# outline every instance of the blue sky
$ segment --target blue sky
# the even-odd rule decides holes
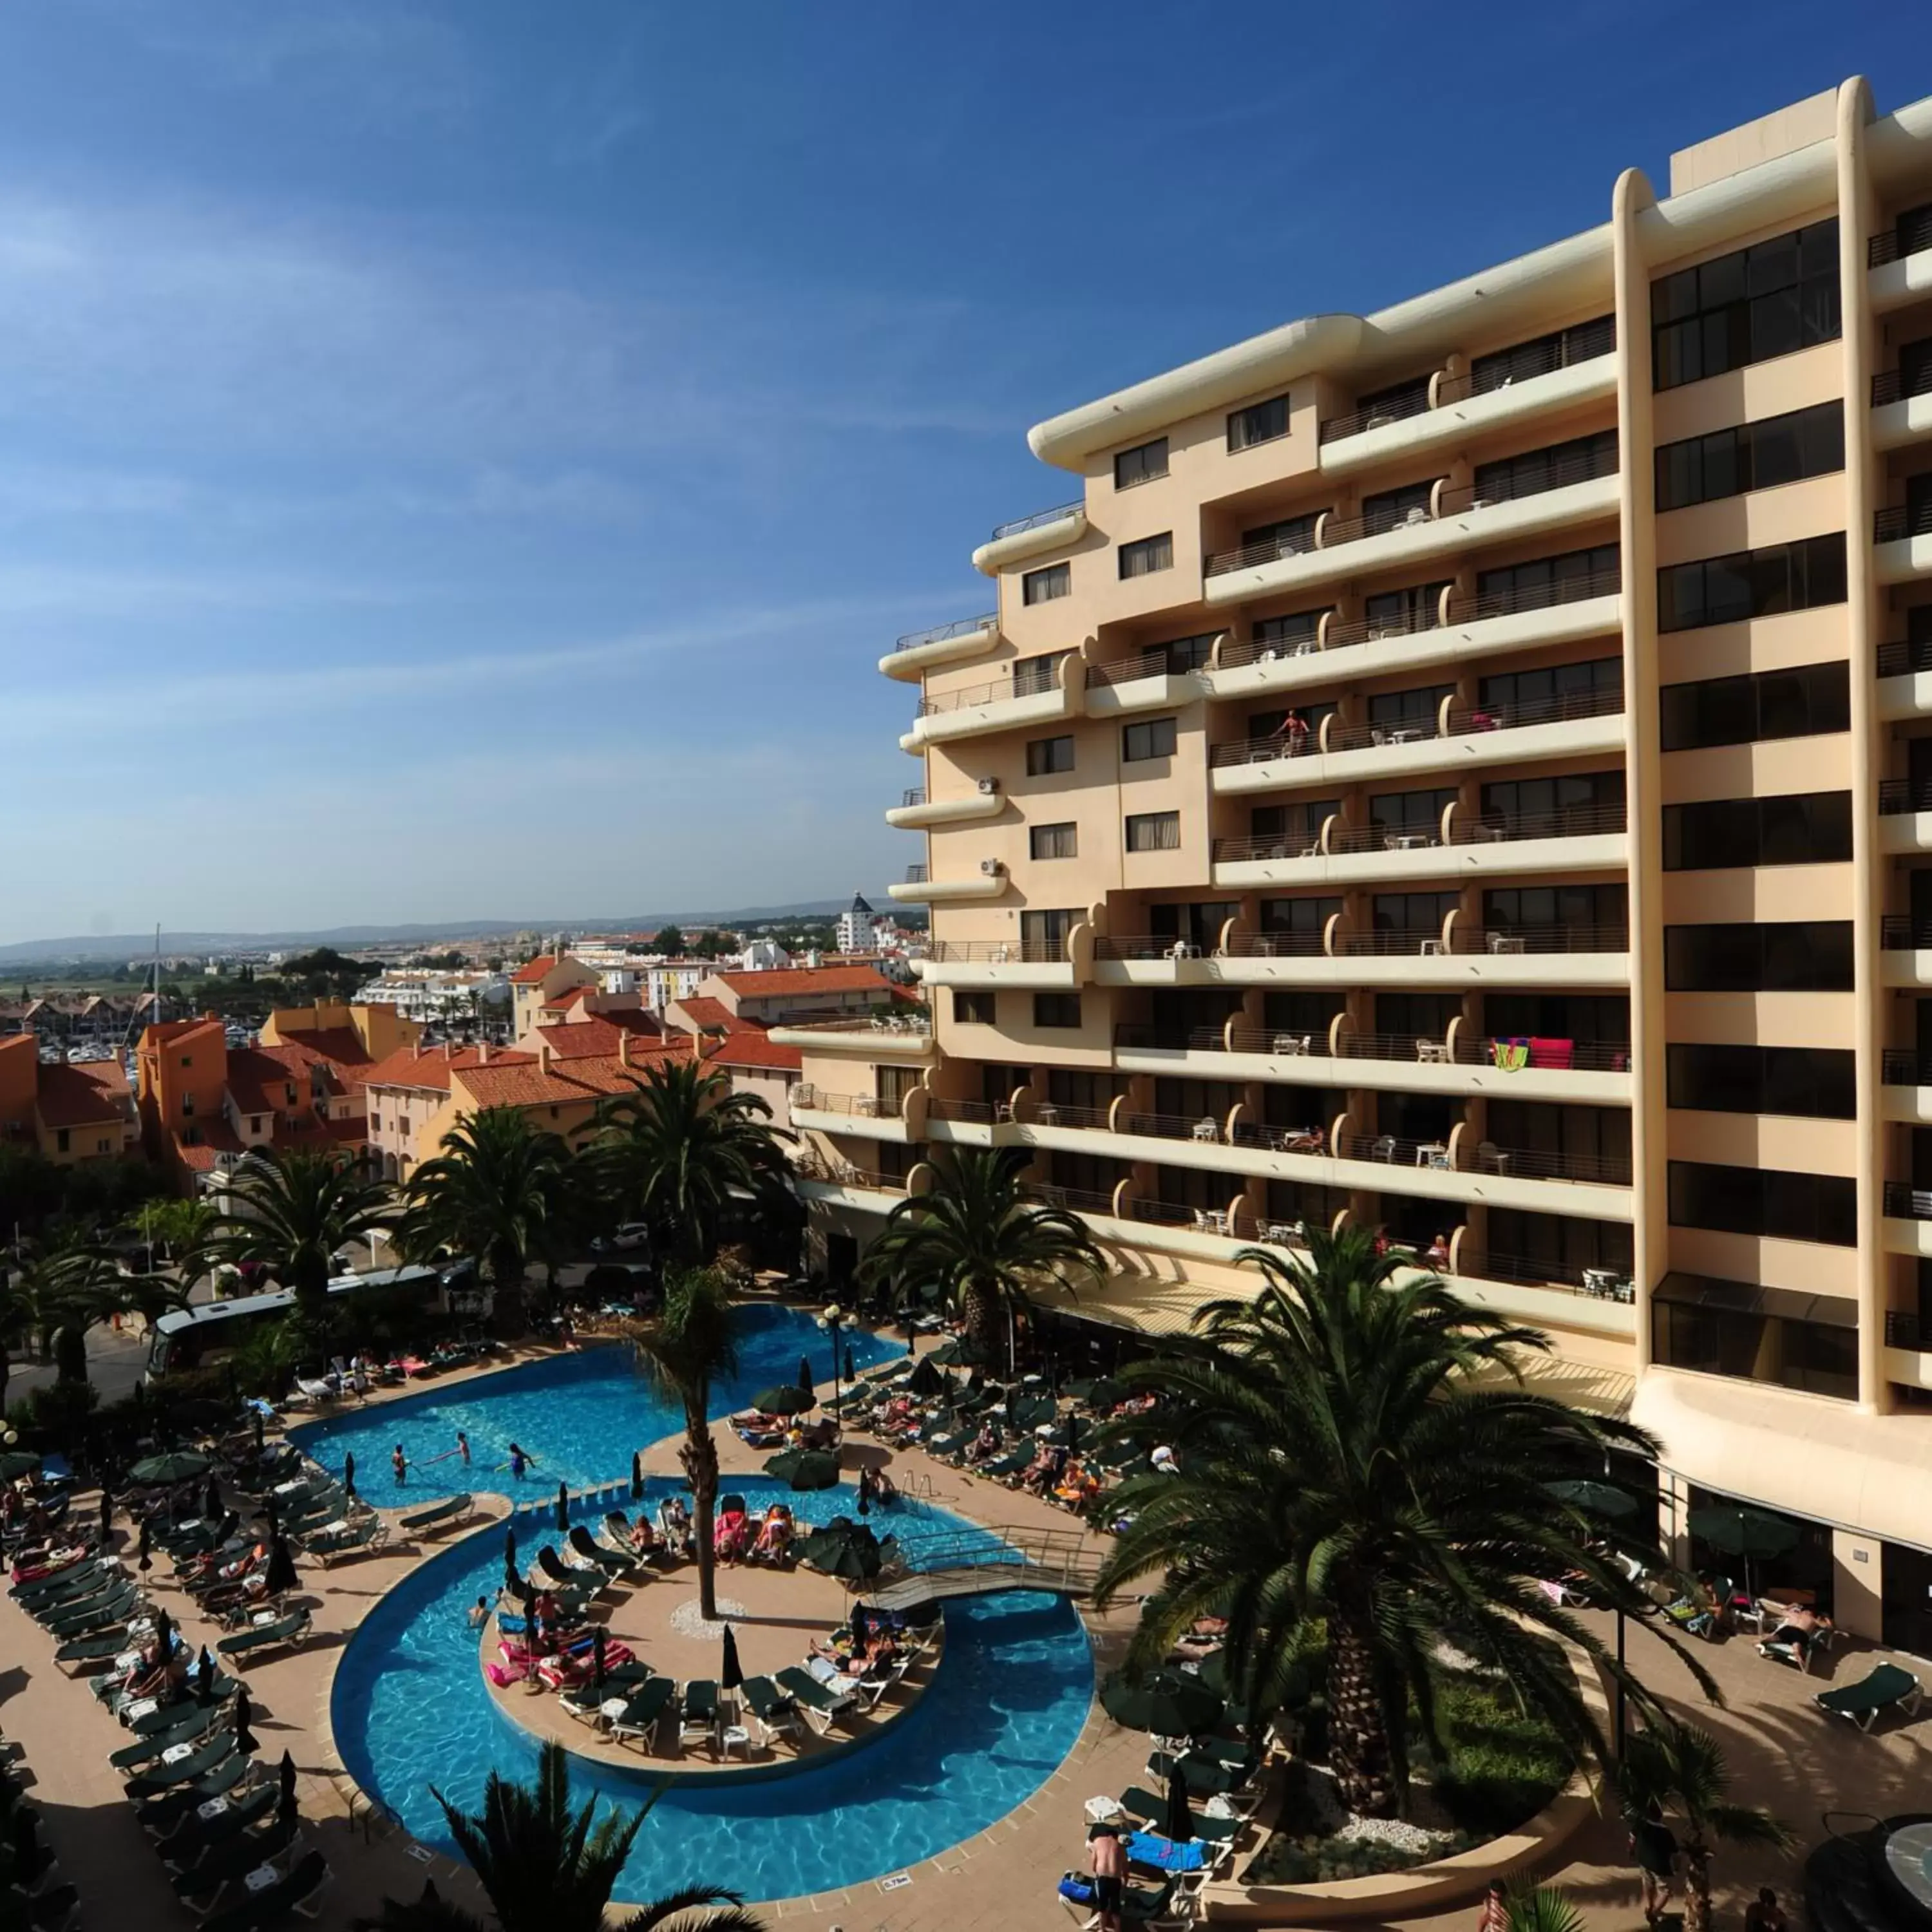
[[[872,667],[898,632],[988,608],[968,555],[992,524],[1072,494],[1024,444],[1037,418],[1299,314],[1378,306],[1604,218],[1616,172],[1692,141],[1862,70],[1886,108],[1932,91],[1932,16],[1894,4],[1382,5],[1035,4],[647,5],[638,0],[63,0],[0,15],[0,942],[59,934],[693,910],[875,890],[917,854],[879,814],[919,774],[894,743],[911,703]]]

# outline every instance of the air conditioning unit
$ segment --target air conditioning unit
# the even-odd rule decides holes
[[[982,777],[977,781],[977,787],[980,795],[996,795],[1000,789],[1000,782],[996,777]]]
[[[982,876],[991,878],[1002,876],[1006,870],[1003,860],[988,858],[980,861],[980,871]]]

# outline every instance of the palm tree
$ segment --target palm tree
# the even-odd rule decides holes
[[[733,1092],[728,1077],[692,1059],[650,1066],[634,1094],[608,1100],[600,1108],[597,1156],[622,1208],[652,1228],[656,1252],[665,1262],[688,1267],[706,1267],[716,1262],[726,1218],[747,1194],[770,1211],[788,1189],[788,1168],[781,1143],[788,1136],[770,1124],[769,1104],[755,1094]]]
[[[332,1150],[294,1149],[255,1153],[241,1165],[228,1189],[228,1207],[205,1252],[213,1260],[262,1262],[274,1279],[292,1292],[297,1321],[312,1334],[320,1334],[326,1324],[327,1285],[334,1270],[334,1256],[344,1245],[380,1226],[386,1216],[387,1197],[344,1154]]]
[[[120,1313],[136,1310],[151,1320],[186,1300],[182,1289],[161,1276],[122,1274],[111,1252],[70,1233],[49,1240],[17,1256],[11,1270],[0,1270],[0,1414],[4,1414],[8,1374],[7,1352],[15,1343],[31,1337],[37,1342],[44,1360],[52,1358],[62,1382],[86,1382],[86,1336],[93,1325]]]
[[[1553,1886],[1532,1885],[1508,1891],[1504,1900],[1508,1932],[1585,1932],[1586,1922],[1581,1912],[1566,1892]]]
[[[465,1814],[432,1787],[456,1842],[488,1896],[500,1932],[603,1932],[610,1894],[655,1797],[626,1820],[614,1811],[598,1820],[595,1797],[574,1813],[570,1804],[569,1757],[560,1744],[544,1743],[534,1786],[512,1782],[493,1771],[487,1779],[481,1811]],[[616,1923],[618,1932],[764,1932],[763,1922],[734,1892],[717,1888],[691,1887],[651,1901]],[[357,1920],[358,1932],[487,1932],[482,1918],[440,1898],[430,1883],[416,1903],[385,1900],[377,1916]]]
[[[408,1184],[404,1245],[413,1252],[426,1252],[442,1246],[482,1257],[500,1318],[509,1328],[519,1327],[525,1272],[531,1256],[549,1252],[570,1221],[577,1180],[568,1145],[559,1135],[536,1127],[522,1109],[498,1106],[463,1115],[442,1142],[442,1152],[418,1168]]]
[[[702,1616],[716,1621],[714,1532],[715,1505],[718,1486],[718,1457],[708,1414],[713,1383],[736,1376],[738,1366],[735,1316],[727,1276],[718,1268],[688,1270],[670,1280],[659,1319],[634,1332],[634,1345],[646,1371],[668,1393],[677,1397],[684,1411],[686,1438],[680,1457],[692,1484]]]
[[[944,1300],[962,1310],[970,1340],[988,1360],[1004,1354],[1012,1366],[1014,1318],[1024,1310],[1030,1295],[1052,1288],[1072,1294],[1074,1279],[1102,1276],[1106,1262],[1078,1216],[1064,1209],[1042,1206],[1026,1199],[1021,1190],[1032,1152],[1023,1148],[962,1148],[935,1164],[938,1179],[930,1191],[897,1203],[863,1264],[866,1280]]]
[[[1610,1446],[1656,1452],[1652,1439],[1630,1425],[1586,1416],[1520,1386],[1516,1352],[1546,1351],[1547,1337],[1467,1305],[1400,1252],[1377,1256],[1366,1231],[1312,1234],[1306,1261],[1252,1249],[1240,1257],[1264,1276],[1256,1298],[1210,1303],[1196,1317],[1207,1351],[1169,1354],[1126,1369],[1123,1380],[1168,1399],[1158,1426],[1180,1451],[1180,1474],[1132,1478],[1111,1498],[1109,1513],[1130,1520],[1102,1568],[1096,1599],[1105,1604],[1137,1577],[1165,1576],[1132,1640],[1130,1668],[1155,1664],[1196,1618],[1226,1616],[1231,1670],[1262,1720],[1292,1702],[1312,1666],[1324,1660],[1333,1768],[1344,1801],[1358,1814],[1386,1817],[1406,1807],[1409,1766],[1406,1711],[1412,1698],[1424,1740],[1440,1759],[1432,1654],[1445,1636],[1498,1666],[1578,1757],[1604,1760],[1605,1744],[1561,1649],[1534,1637],[1542,1630],[1579,1645],[1648,1711],[1654,1702],[1597,1639],[1538,1585],[1583,1579],[1594,1599],[1656,1628],[1657,1610],[1612,1558],[1636,1544],[1557,1500],[1546,1483],[1600,1472]],[[1660,1630],[1713,1699],[1708,1676]],[[1477,1386],[1478,1372],[1501,1370],[1500,1386]],[[1104,1432],[1118,1439],[1136,1435],[1131,1421]]]
[[[1788,1851],[1796,1841],[1789,1827],[1766,1810],[1725,1802],[1730,1773],[1716,1738],[1700,1729],[1659,1716],[1647,1729],[1628,1739],[1616,1774],[1618,1791],[1628,1817],[1638,1819],[1675,1812],[1684,1828],[1680,1841],[1686,1868],[1684,1932],[1708,1932],[1711,1919],[1710,1869],[1713,1840],[1748,1846]]]

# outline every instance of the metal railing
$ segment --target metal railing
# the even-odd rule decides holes
[[[1212,577],[1240,568],[1256,567],[1298,556],[1312,554],[1328,546],[1318,544],[1312,527],[1305,537],[1275,536],[1228,551],[1210,554],[1204,562],[1204,576]]]
[[[1470,395],[1494,393],[1523,381],[1614,353],[1616,344],[1615,316],[1610,315],[1572,328],[1556,341],[1532,344],[1484,359],[1486,366],[1458,377],[1446,378],[1436,386],[1438,406]]]
[[[1222,650],[1218,669],[1234,668],[1258,661],[1270,662],[1310,653],[1319,648],[1319,619],[1294,634],[1230,640]]]
[[[1887,1310],[1885,1319],[1885,1337],[1886,1346],[1915,1352],[1924,1352],[1932,1343],[1932,1334],[1917,1312],[1912,1311]]]
[[[1511,1071],[1526,1067],[1544,1071],[1628,1072],[1630,1048],[1627,1042],[1582,1042],[1556,1037],[1516,1036],[1458,1039],[1454,1052],[1457,1064],[1499,1066]]]
[[[1217,838],[1212,842],[1211,862],[1215,864],[1314,857],[1320,852],[1320,827],[1318,824],[1299,834]]]
[[[1910,1182],[1886,1181],[1882,1190],[1883,1214],[1888,1217],[1932,1222],[1932,1190],[1914,1187]]]
[[[1629,950],[1628,930],[1626,926],[1562,924],[1486,928],[1478,926],[1465,926],[1459,922],[1451,931],[1451,950],[1458,954],[1541,954],[1627,952]]]
[[[1868,267],[1876,268],[1932,247],[1932,215],[1920,210],[1904,224],[1903,234],[1898,223],[1869,238],[1868,246]]]
[[[1582,574],[1527,584],[1513,590],[1451,598],[1450,621],[1459,625],[1534,611],[1621,593],[1621,565]]]
[[[821,1034],[877,1034],[888,1036],[910,1034],[927,1035],[931,1030],[931,1013],[922,1009],[908,1009],[879,1016],[854,1016],[818,1020],[807,1016],[795,1018],[782,1017],[774,1024],[789,1030],[804,1030]]]
[[[1623,713],[1624,695],[1621,686],[1556,694],[1546,698],[1520,700],[1512,704],[1454,709],[1449,714],[1448,735],[1458,736],[1527,728],[1539,725]]]
[[[902,793],[902,808],[922,806],[927,802],[928,794],[926,788],[923,787],[908,788]]]
[[[926,956],[929,960],[944,963],[1031,964],[1064,964],[1067,957],[1064,946],[1058,943],[1024,940],[974,941],[933,941]]]
[[[1322,932],[1318,929],[1240,933],[1232,935],[1228,944],[1220,950],[1223,956],[1237,958],[1286,958],[1322,956],[1324,950]]]
[[[1106,688],[1149,677],[1181,676],[1208,668],[1212,647],[1218,632],[1154,646],[1124,658],[1087,667],[1087,682],[1089,688]]]
[[[1454,1274],[1538,1287],[1557,1288],[1592,1298],[1630,1303],[1636,1299],[1628,1265],[1621,1263],[1590,1265],[1559,1262],[1466,1248],[1457,1256]]]
[[[1077,500],[1048,508],[994,526],[992,534],[994,541],[1048,526],[1084,510],[1084,500]]]
[[[1908,386],[1904,370],[1896,369],[1880,372],[1872,378],[1870,400],[1873,407],[1879,407],[1932,392],[1932,361],[1916,372]]]
[[[1498,1147],[1486,1142],[1475,1144],[1461,1168],[1451,1167],[1447,1142],[1422,1142],[1389,1134],[1346,1136],[1337,1147],[1341,1158],[1406,1168],[1621,1186],[1631,1185],[1632,1168],[1630,1157]]]
[[[809,1098],[801,1098],[800,1090],[795,1090],[791,1106],[812,1112],[838,1114],[852,1117],[896,1120],[902,1118],[902,1102],[899,1099],[874,1096],[829,1094],[814,1087],[808,1088]]]
[[[818,1183],[902,1196],[908,1192],[905,1181],[835,1156],[826,1157],[809,1148],[794,1154],[791,1163],[800,1178]]]
[[[1886,914],[1881,919],[1881,949],[1887,951],[1932,950],[1932,920],[1907,914]]]
[[[916,715],[922,717],[1003,701],[1016,698],[1048,694],[1060,688],[1050,668],[1047,670],[1017,675],[1012,673],[988,683],[922,698]],[[1052,662],[1058,664],[1058,656]]]
[[[1374,429],[1430,412],[1429,383],[1424,380],[1408,393],[1392,400],[1373,404],[1321,422],[1318,433],[1318,443],[1322,446]]]
[[[1876,653],[1876,673],[1881,677],[1905,675],[1932,670],[1932,634],[1917,639],[1894,640],[1880,644]]]
[[[929,883],[929,867],[928,864],[922,862],[909,865],[907,868],[904,883],[910,884],[921,884]]]
[[[1230,1236],[1233,1232],[1225,1208],[1136,1198],[1130,1204],[1132,1219],[1151,1225],[1168,1227],[1192,1228],[1201,1232]]]
[[[998,626],[998,616],[996,610],[981,616],[956,620],[899,636],[893,646],[895,652],[944,641]]]
[[[1603,803],[1562,807],[1542,812],[1508,814],[1480,813],[1451,820],[1450,843],[1458,845],[1508,842],[1533,839],[1581,837],[1624,832],[1627,829],[1627,806],[1623,800]]]
[[[1886,543],[1932,533],[1932,494],[1929,496],[1916,506],[1892,506],[1879,509],[1874,516],[1874,542]]]
[[[1882,1054],[1882,1082],[1888,1085],[1932,1085],[1932,1054],[1923,1054],[1916,1048],[1885,1048]]]
[[[1111,1216],[1114,1210],[1112,1194],[1067,1187],[1047,1182],[1028,1181],[1022,1184],[1022,1192],[1025,1196],[1043,1205],[1060,1208],[1075,1213]]]
[[[1932,811],[1932,778],[1882,779],[1879,787],[1879,811],[1882,815],[1895,815]]]
[[[934,1097],[928,1102],[928,1119],[991,1124],[996,1118],[995,1106],[988,1102]]]

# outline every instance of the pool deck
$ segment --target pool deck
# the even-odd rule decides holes
[[[1813,1678],[1762,1660],[1742,1639],[1698,1649],[1720,1685],[1727,1708],[1711,1710],[1659,1646],[1634,1634],[1630,1658],[1648,1682],[1723,1741],[1736,1776],[1732,1796],[1771,1805],[1811,1845],[1822,1836],[1822,1813],[1922,1809],[1932,1766],[1932,1704],[1868,1736],[1810,1707],[1810,1695],[1828,1682],[1851,1682],[1886,1652],[1854,1644],[1840,1649]],[[1071,1754],[1030,1799],[974,1838],[916,1864],[890,1891],[878,1882],[764,1905],[768,1922],[860,1932],[1065,1932],[1076,1924],[1053,1897],[1054,1881],[1083,1856],[1082,1802],[1143,1781],[1148,1739],[1112,1724],[1094,1706]],[[292,1751],[303,1814],[335,1874],[320,1899],[320,1927],[346,1928],[387,1896],[414,1898],[430,1876],[446,1897],[475,1911],[486,1906],[467,1868],[366,1816],[350,1817],[351,1788],[340,1774],[326,1721],[329,1685],[341,1648],[370,1605],[441,1545],[425,1540],[321,1572],[304,1568],[302,1580],[316,1628],[304,1648],[260,1662],[247,1673],[265,1762]],[[190,1928],[105,1759],[126,1735],[52,1663],[52,1640],[0,1597],[0,1730],[21,1746],[64,1876],[80,1889],[83,1927]],[[1571,1894],[1590,1932],[1624,1932],[1637,1922],[1638,1888],[1617,1828],[1592,1820],[1552,1876]],[[1031,1498],[859,1438],[848,1448],[846,1461],[885,1457],[898,1481],[929,1476],[933,1502],[980,1522],[1066,1528],[1066,1514]],[[1798,1864],[1790,1858],[1719,1849],[1714,1868],[1717,1923],[1735,1923],[1756,1885],[1774,1885],[1795,1910]],[[1131,1604],[1103,1615],[1084,1610],[1102,1672],[1123,1650],[1135,1613]],[[156,1566],[152,1592],[196,1641],[217,1636]],[[752,1474],[763,1461],[720,1426],[726,1474]],[[677,1473],[675,1440],[656,1445],[646,1462],[655,1473]],[[720,1594],[746,1598],[744,1572],[720,1570]],[[500,1518],[504,1502],[478,1492],[481,1514]],[[646,1586],[646,1592],[676,1587],[669,1576]],[[1442,1928],[1454,1915],[1414,1924]]]

